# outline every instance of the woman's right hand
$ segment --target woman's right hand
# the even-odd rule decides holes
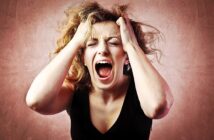
[[[89,30],[90,25],[88,20],[84,21],[86,22],[81,22],[76,31],[72,39],[72,41],[74,41],[77,46],[78,44],[78,47],[84,48],[85,46],[86,41]]]
[[[85,47],[85,43],[88,32],[89,26],[88,21],[84,22],[82,22],[78,27],[76,32],[72,39],[67,45],[67,46],[63,48],[45,68],[39,73],[33,81],[26,96],[26,104],[31,108],[34,110],[43,114],[53,114],[57,113],[66,109],[69,103],[71,103],[73,97],[74,89],[73,87],[68,84],[65,80],[65,78],[71,65],[72,61],[76,54],[77,50],[81,48],[81,47]]]

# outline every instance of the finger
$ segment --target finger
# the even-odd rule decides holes
[[[126,36],[127,32],[126,34],[127,30],[127,29],[124,18],[122,17],[120,17],[116,22],[120,27],[120,31],[122,39],[123,41],[124,39],[122,38],[128,38]]]
[[[131,21],[127,14],[124,14],[124,19],[126,23],[127,28],[129,29],[130,33],[134,34],[133,28],[131,24]]]
[[[121,37],[123,44],[126,44],[128,42],[132,42],[132,44],[138,44],[136,38],[134,31],[131,24],[130,19],[129,19],[127,14],[124,14],[122,18],[121,16],[117,21],[117,23],[120,27]]]
[[[132,27],[131,24],[130,20],[127,14],[124,14],[124,19],[126,24],[130,29]]]
[[[123,17],[120,17],[116,22],[119,26],[124,27],[125,25],[125,21]]]

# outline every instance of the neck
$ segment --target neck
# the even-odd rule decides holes
[[[107,89],[103,89],[93,88],[90,93],[92,97],[93,95],[96,98],[101,99],[104,104],[106,104],[110,103],[126,94],[129,86],[129,80],[127,80],[121,84],[114,87],[115,88]]]

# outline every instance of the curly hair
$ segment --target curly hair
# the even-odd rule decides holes
[[[91,24],[92,25],[98,22],[111,21],[112,21],[116,22],[119,17],[123,17],[126,13],[128,8],[128,5],[114,5],[111,10],[104,9],[103,7],[96,2],[85,2],[73,7],[69,7],[65,12],[66,16],[66,20],[64,22],[62,26],[60,26],[61,36],[57,41],[57,46],[54,52],[56,54],[60,52],[69,42],[73,37],[80,23],[83,21],[89,20]],[[158,50],[154,48],[152,48],[150,44],[155,41],[155,36],[161,32],[152,26],[139,22],[130,19],[130,21],[138,43],[141,48],[145,54],[153,54]],[[77,87],[83,86],[90,87],[90,78],[89,74],[87,70],[82,63],[81,59],[82,53],[83,55],[83,50],[80,50],[76,55],[72,62],[71,66],[66,77],[66,81],[71,83],[75,85]],[[142,25],[150,27],[154,29],[153,31],[147,32],[143,32],[141,26],[142,28]]]

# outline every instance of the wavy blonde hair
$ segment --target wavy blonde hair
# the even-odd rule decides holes
[[[60,52],[68,43],[73,37],[80,23],[83,21],[89,20],[91,24],[92,25],[98,22],[111,21],[112,21],[116,22],[119,17],[123,17],[123,16],[127,11],[128,5],[114,5],[111,10],[104,9],[103,7],[96,2],[85,2],[73,7],[68,8],[65,12],[66,16],[66,19],[60,27],[60,30],[62,35],[61,36],[57,41],[57,46],[54,52],[56,54]],[[150,44],[155,40],[156,36],[161,32],[152,26],[139,22],[130,19],[131,24],[137,40],[139,45],[146,55],[147,54],[153,54],[158,50],[154,48],[152,48]],[[77,87],[86,86],[86,87],[90,87],[91,86],[89,73],[82,63],[81,59],[82,53],[83,55],[83,50],[80,50],[76,55],[72,62],[71,66],[66,77],[66,81],[73,84]],[[141,26],[145,26],[153,28],[155,30],[148,32],[143,32]]]

